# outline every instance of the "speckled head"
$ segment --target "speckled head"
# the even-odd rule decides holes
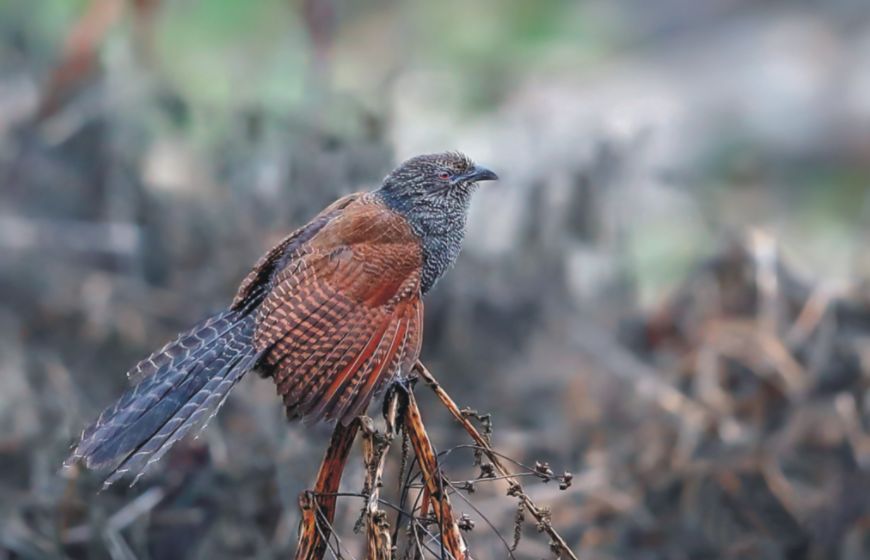
[[[446,152],[418,156],[407,160],[386,177],[378,193],[389,207],[403,215],[420,238],[424,256],[422,288],[424,292],[428,291],[440,277],[455,261],[459,253],[464,236],[467,213],[471,196],[478,182],[498,179],[497,175],[487,168],[477,165],[464,154],[457,152]]]

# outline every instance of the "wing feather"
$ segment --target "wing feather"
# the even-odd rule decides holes
[[[294,260],[273,273],[271,289],[258,309],[255,343],[264,356],[290,417],[302,417],[309,421],[323,418],[347,423],[363,410],[385,380],[396,375],[411,362],[408,355],[419,351],[418,336],[421,327],[420,282],[421,251],[418,239],[405,220],[376,201],[362,197],[348,205],[300,247]]]
[[[350,401],[342,408],[344,412],[341,421],[345,424],[349,423],[353,418],[363,413],[363,409],[367,406],[373,394],[377,392],[385,379],[393,377],[397,373],[405,353],[409,330],[409,317],[403,316],[396,324],[395,331],[387,351],[373,367],[372,371],[363,376],[359,376],[362,386],[349,395]]]
[[[352,362],[342,368],[340,372],[332,377],[324,392],[318,395],[313,407],[309,412],[313,417],[318,418],[334,419],[336,412],[343,413],[349,399],[355,396],[358,385],[370,371],[371,364],[382,359],[385,352],[384,344],[387,339],[392,337],[388,332],[397,328],[397,324],[391,317],[384,320],[370,338],[363,350],[356,354]]]

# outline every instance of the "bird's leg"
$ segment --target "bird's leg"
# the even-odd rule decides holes
[[[296,552],[295,560],[319,560],[323,557],[331,535],[336,506],[337,494],[350,450],[360,427],[360,421],[357,419],[345,427],[340,421],[336,423],[329,446],[320,467],[314,490],[305,492],[300,495],[299,502],[302,515]]]
[[[406,400],[399,398],[399,392],[407,392],[412,390],[413,384],[417,380],[412,381],[405,377],[400,377],[389,384],[384,395],[382,409],[382,414],[386,423],[386,432],[391,437],[398,433],[401,428],[397,423],[401,423],[401,418],[403,418],[405,413]]]
[[[419,360],[415,365],[414,369],[422,380],[430,387],[442,403],[476,443],[501,477],[507,481],[509,495],[518,497],[524,507],[538,523],[539,530],[547,533],[551,540],[551,548],[558,554],[572,560],[577,560],[575,553],[571,551],[563,537],[552,526],[548,510],[537,506],[525,492],[518,480],[504,465],[499,456],[492,448],[488,440],[480,433],[428,370]]]

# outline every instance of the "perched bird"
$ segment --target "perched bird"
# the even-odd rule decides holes
[[[128,374],[137,383],[86,430],[65,465],[82,460],[88,468],[112,468],[106,486],[127,473],[138,476],[195,426],[201,426],[218,411],[233,386],[251,369],[273,379],[290,419],[349,421],[365,412],[372,397],[390,381],[409,371],[419,356],[422,333],[423,304],[421,298],[457,259],[463,240],[470,198],[478,182],[498,179],[496,174],[459,153],[450,152],[412,157],[388,175],[377,190],[343,196],[265,254],[243,280],[230,307],[201,322],[135,366]]]

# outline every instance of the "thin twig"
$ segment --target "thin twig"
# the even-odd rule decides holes
[[[455,485],[448,480],[447,483],[463,501],[479,515],[482,520],[486,523],[503,544],[510,559],[516,559],[510,546],[495,526],[483,512],[472,503],[468,498],[463,495]]]
[[[552,526],[548,513],[533,502],[524,491],[520,484],[503,465],[499,456],[469,420],[465,417],[452,399],[444,390],[424,365],[418,361],[415,366],[415,370],[433,391],[442,403],[467,432],[483,449],[488,458],[498,472],[507,478],[509,486],[508,494],[516,497],[522,502],[524,507],[537,522],[540,530],[547,533],[551,539],[553,548],[559,553],[564,554],[572,560],[577,560],[577,556],[571,551],[566,542]]]

